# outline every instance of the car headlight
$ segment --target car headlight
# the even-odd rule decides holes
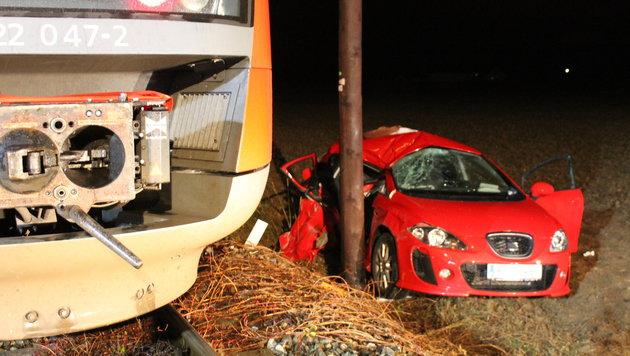
[[[409,228],[408,230],[410,234],[427,245],[436,247],[461,250],[466,250],[466,245],[460,240],[451,234],[440,228],[430,226],[424,225],[415,225]]]
[[[550,248],[550,252],[560,252],[566,250],[568,246],[568,239],[566,235],[562,229],[556,231],[553,235],[551,239]]]

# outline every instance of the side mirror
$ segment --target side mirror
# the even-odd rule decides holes
[[[546,182],[538,181],[540,182],[536,182],[531,186],[530,191],[531,189],[531,195],[535,198],[537,198],[551,194],[555,191],[555,188],[550,184]]]

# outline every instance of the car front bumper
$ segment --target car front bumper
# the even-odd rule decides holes
[[[498,256],[489,251],[478,249],[474,252],[445,249],[428,246],[413,238],[405,237],[397,239],[399,269],[399,278],[397,287],[428,294],[448,296],[468,296],[472,295],[514,297],[543,296],[559,297],[566,295],[570,292],[569,283],[570,274],[571,256],[569,252],[553,253],[543,253],[523,259],[509,259]],[[541,264],[543,272],[541,280],[533,281],[495,281],[487,278],[487,264],[514,264]],[[446,277],[439,276],[442,270],[448,270],[450,275]]]

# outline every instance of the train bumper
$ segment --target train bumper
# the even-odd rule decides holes
[[[225,206],[217,216],[206,220],[186,215],[146,215],[144,225],[111,230],[116,237],[144,261],[143,268],[136,270],[93,238],[85,236],[56,240],[38,240],[0,244],[0,340],[13,340],[76,332],[112,324],[152,311],[174,300],[190,288],[196,279],[198,262],[204,247],[230,234],[243,224],[254,212],[262,196],[269,171],[268,167],[238,176],[217,176],[216,180],[231,180],[231,187]]]

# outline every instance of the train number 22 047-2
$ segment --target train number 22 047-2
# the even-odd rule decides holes
[[[49,47],[56,46],[64,46],[83,47],[90,48],[96,45],[107,45],[117,47],[126,47],[130,45],[126,42],[127,34],[127,29],[124,25],[100,26],[95,24],[71,25],[62,27],[51,24],[43,24],[37,29],[33,29],[35,33],[31,33],[31,31],[25,31],[25,26],[18,23],[0,23],[0,47],[13,47],[34,46],[41,45]]]

